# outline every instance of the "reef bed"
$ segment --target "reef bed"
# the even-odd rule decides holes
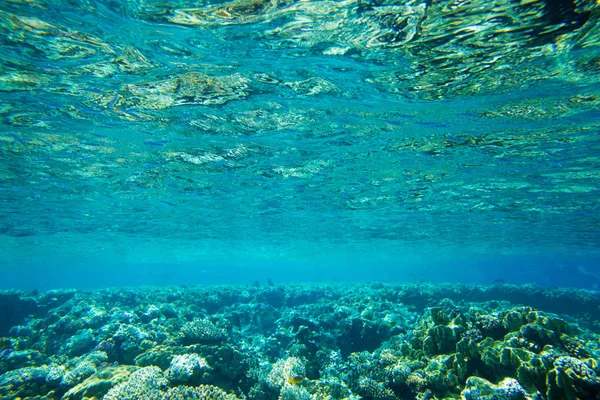
[[[93,291],[57,290],[40,293],[0,291],[0,398],[5,399],[257,399],[374,399],[595,399],[600,397],[600,295],[591,291],[502,284],[489,286],[445,284],[368,284],[319,284],[114,288]]]

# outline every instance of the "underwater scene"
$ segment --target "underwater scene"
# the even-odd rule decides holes
[[[0,400],[137,400],[200,399],[229,400],[600,400],[600,1],[589,0],[0,0]]]

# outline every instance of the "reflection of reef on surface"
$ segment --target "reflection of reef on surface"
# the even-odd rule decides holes
[[[600,298],[596,292],[514,285],[479,286],[418,284],[408,285],[376,284],[348,285],[234,286],[112,289],[90,292],[59,290],[36,295],[15,291],[0,293],[1,304],[15,311],[0,321],[0,394],[3,398],[68,399],[236,399],[445,399],[591,399],[600,395],[598,334]]]
[[[69,11],[87,14],[97,12],[87,2],[78,5],[33,1],[0,9],[0,26],[12,33],[6,37],[6,48],[22,48],[24,53],[10,57],[0,77],[0,84],[11,90],[35,88],[78,94],[82,86],[73,82],[73,75],[87,75],[100,78],[124,75],[144,75],[151,71],[161,71],[166,65],[185,70],[202,58],[203,50],[210,52],[210,42],[215,40],[235,52],[244,52],[244,38],[256,41],[259,50],[276,50],[286,56],[319,56],[333,59],[340,58],[387,66],[383,70],[366,73],[360,83],[400,96],[430,100],[526,89],[539,82],[597,82],[599,69],[597,54],[580,52],[598,48],[598,3],[592,0],[556,3],[552,1],[515,2],[506,0],[492,2],[481,0],[467,2],[447,1],[434,2],[377,0],[317,1],[293,1],[240,0],[220,3],[177,1],[165,3],[148,2],[140,4],[112,2],[108,8],[114,20],[127,16],[159,29],[177,29],[182,32],[202,29],[216,36],[202,40],[192,35],[182,42],[151,38],[137,48],[113,32],[85,32],[80,26],[76,31],[51,15],[69,7]],[[45,70],[22,60],[22,58],[74,62],[65,65],[65,69]],[[171,59],[172,63],[164,62],[164,55]],[[31,17],[32,12],[41,16]]]

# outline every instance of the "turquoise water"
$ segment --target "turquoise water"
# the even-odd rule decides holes
[[[17,400],[592,400],[600,397],[600,3],[596,0],[320,0],[149,1],[143,0],[0,0],[0,399]]]
[[[599,272],[599,155],[600,75],[598,5],[593,1],[560,2],[276,1],[199,2],[81,1],[4,1],[0,5],[2,35],[0,65],[0,251],[2,255],[2,288],[45,289],[64,287],[100,287],[144,284],[235,283],[339,280],[505,282],[596,288]]]

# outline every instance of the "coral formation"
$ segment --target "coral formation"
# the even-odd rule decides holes
[[[104,400],[115,400],[128,399],[132,400],[155,399],[161,399],[163,392],[168,386],[168,381],[162,372],[159,367],[144,367],[132,373],[127,380],[111,388],[104,397]]]
[[[509,286],[391,285],[363,285],[221,286],[217,287],[114,289],[88,293],[51,294],[57,301],[48,302],[48,294],[28,295],[16,293],[10,301],[39,302],[41,310],[12,321],[0,340],[0,398],[70,400],[93,399],[184,399],[327,400],[460,399],[494,400],[565,399],[591,399],[600,396],[598,314],[600,299],[592,292]],[[564,300],[579,306],[564,310]]]
[[[218,328],[208,319],[197,319],[193,321],[185,324],[182,329],[182,342],[185,344],[215,344],[224,341],[226,338],[226,334],[222,329]]]
[[[172,382],[178,382],[189,383],[197,380],[202,372],[210,369],[205,359],[196,354],[185,354],[183,355],[178,355],[173,357],[168,371],[168,379]]]
[[[124,366],[107,366],[101,369],[95,374],[68,390],[62,398],[66,400],[77,400],[85,398],[101,398],[112,388],[127,380],[130,375],[139,368],[132,366],[122,365]]]
[[[228,394],[218,387],[210,385],[201,385],[196,387],[180,386],[170,389],[164,394],[164,399],[181,400],[238,400],[235,395]]]

